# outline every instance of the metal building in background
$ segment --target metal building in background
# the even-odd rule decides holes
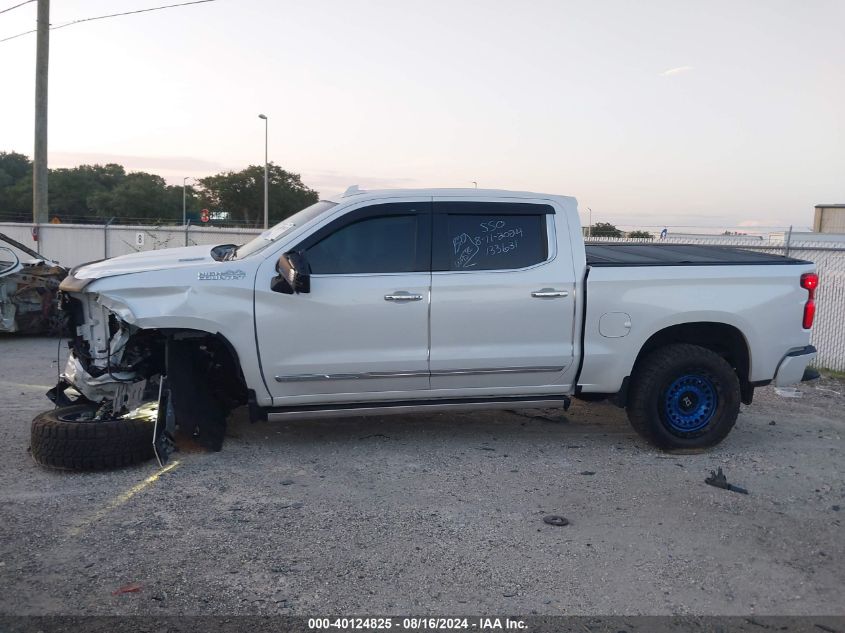
[[[816,204],[815,209],[813,231],[819,233],[834,233],[845,234],[845,204]]]

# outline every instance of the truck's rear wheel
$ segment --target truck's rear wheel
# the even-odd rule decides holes
[[[740,401],[740,386],[737,374],[726,360],[711,350],[693,344],[672,344],[656,350],[640,361],[632,378],[628,396],[627,415],[634,429],[650,442],[664,449],[702,448],[715,445],[725,438],[736,422]]]
[[[125,466],[152,458],[153,421],[143,418],[126,418],[94,421],[95,405],[80,404],[57,408],[40,414],[33,419],[31,430],[31,454],[36,462],[46,467],[74,470],[100,470]]]

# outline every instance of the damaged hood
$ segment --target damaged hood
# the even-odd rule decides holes
[[[205,262],[209,263],[215,261],[210,252],[215,246],[201,245],[188,247],[170,248],[139,252],[120,256],[80,266],[72,271],[74,277],[81,280],[91,280],[132,273],[181,268],[192,266]]]

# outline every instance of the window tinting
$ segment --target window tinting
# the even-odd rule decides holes
[[[446,218],[449,270],[486,270],[522,268],[546,261],[547,255],[545,215],[448,214]]]
[[[418,215],[398,215],[367,218],[342,227],[306,250],[306,256],[313,274],[389,273],[414,271],[417,258],[417,249]]]

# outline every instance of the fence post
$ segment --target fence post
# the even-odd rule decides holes
[[[103,230],[104,245],[103,243],[104,249],[104,259],[108,259],[108,229],[109,225],[113,222],[114,218],[115,217],[111,217],[104,225]]]
[[[184,246],[187,247],[188,245],[189,240],[188,233],[191,221],[190,219],[187,219],[185,223],[185,229]]]
[[[785,255],[788,257],[790,254],[791,238],[793,229],[793,225],[790,225],[786,241],[786,251]]]

